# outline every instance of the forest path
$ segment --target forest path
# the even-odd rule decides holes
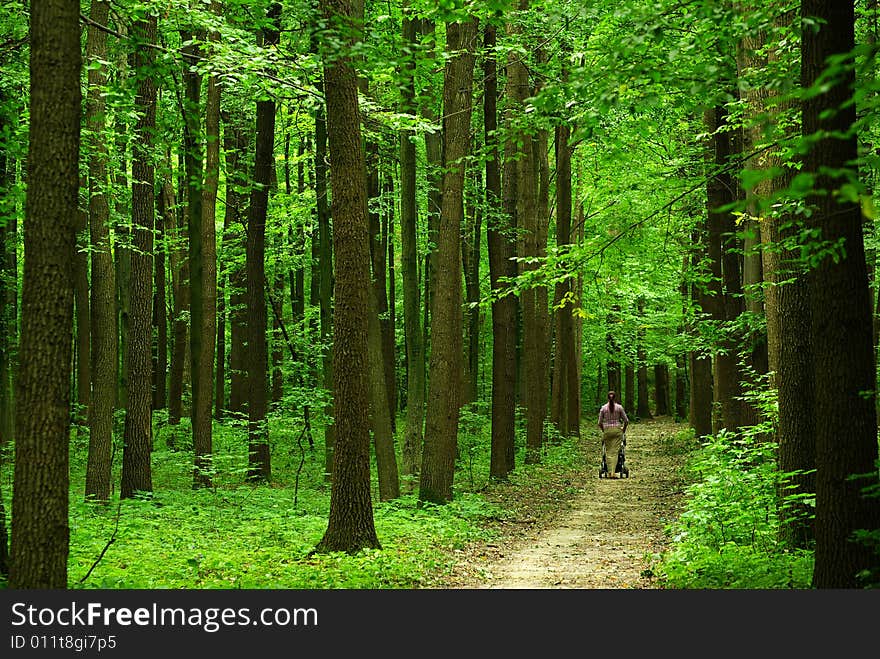
[[[584,431],[584,450],[597,455],[588,457],[588,464],[595,466],[573,483],[579,490],[562,510],[554,510],[538,519],[524,521],[532,527],[524,532],[503,534],[500,540],[468,547],[443,586],[448,588],[517,589],[589,588],[594,589],[649,589],[658,587],[650,572],[651,555],[660,553],[669,543],[663,528],[676,516],[683,492],[681,465],[684,458],[674,438],[685,426],[665,417],[631,424],[627,432],[627,464],[630,469],[630,478],[608,479],[598,477],[600,454],[598,429]]]

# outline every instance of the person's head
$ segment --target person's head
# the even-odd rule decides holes
[[[608,400],[609,410],[613,410],[615,405],[616,399],[616,392],[612,391],[609,391],[607,396]]]

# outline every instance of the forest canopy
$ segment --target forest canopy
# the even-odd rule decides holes
[[[590,431],[610,389],[635,421],[668,416],[684,426],[704,452],[747,449],[763,481],[774,551],[810,556],[813,588],[865,587],[880,580],[877,406],[877,189],[879,162],[878,2],[711,0],[515,0],[471,1],[259,0],[34,0],[0,4],[0,570],[11,588],[64,588],[89,581],[117,536],[177,527],[163,552],[190,551],[202,525],[240,513],[247,521],[235,546],[261,538],[311,562],[336,553],[386,560],[389,545],[406,554],[401,574],[431,553],[424,526],[461,541],[455,515],[478,505],[481,483],[511,481],[526,467],[550,464]],[[327,587],[315,574],[257,579],[213,556],[212,570],[254,587]],[[151,587],[109,569],[95,587]],[[203,548],[192,567],[203,581]]]

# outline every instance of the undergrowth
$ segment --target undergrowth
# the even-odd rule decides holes
[[[119,500],[117,491],[106,506],[82,501],[88,445],[88,429],[75,429],[71,439],[69,587],[75,589],[363,589],[397,589],[438,587],[455,560],[454,552],[469,542],[492,539],[494,532],[488,522],[519,514],[484,496],[489,485],[489,420],[482,408],[464,410],[453,501],[441,506],[418,502],[416,489],[391,501],[380,501],[373,468],[374,518],[381,548],[353,553],[311,553],[326,529],[331,490],[324,474],[323,431],[314,426],[311,447],[302,425],[289,416],[274,415],[270,420],[272,484],[255,485],[247,482],[247,428],[230,420],[215,422],[211,472],[213,488],[192,490],[192,452],[187,418],[174,428],[168,426],[163,413],[157,412],[152,464],[153,492],[149,497]],[[578,453],[573,441],[556,443],[545,450],[544,465],[522,465],[523,441],[521,429],[517,434],[517,471],[511,485],[526,487],[542,478],[542,473]],[[11,510],[12,458],[10,445],[2,475],[6,509]],[[120,481],[121,445],[114,448],[114,484]]]
[[[777,444],[768,439],[772,434],[772,421],[742,429],[738,435],[724,431],[703,438],[700,448],[690,453],[686,466],[689,485],[683,512],[667,527],[672,547],[658,559],[654,571],[668,588],[687,589],[798,589],[810,587],[813,565],[813,550],[788,548],[781,540],[779,533],[780,508],[789,502],[779,497],[780,486],[788,475],[778,472],[776,461]],[[693,437],[693,429],[682,431]]]

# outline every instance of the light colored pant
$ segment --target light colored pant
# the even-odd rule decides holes
[[[610,427],[605,427],[603,433],[603,444],[605,448],[606,461],[608,474],[614,474],[617,469],[618,454],[622,443],[623,432],[621,426],[612,426]]]

